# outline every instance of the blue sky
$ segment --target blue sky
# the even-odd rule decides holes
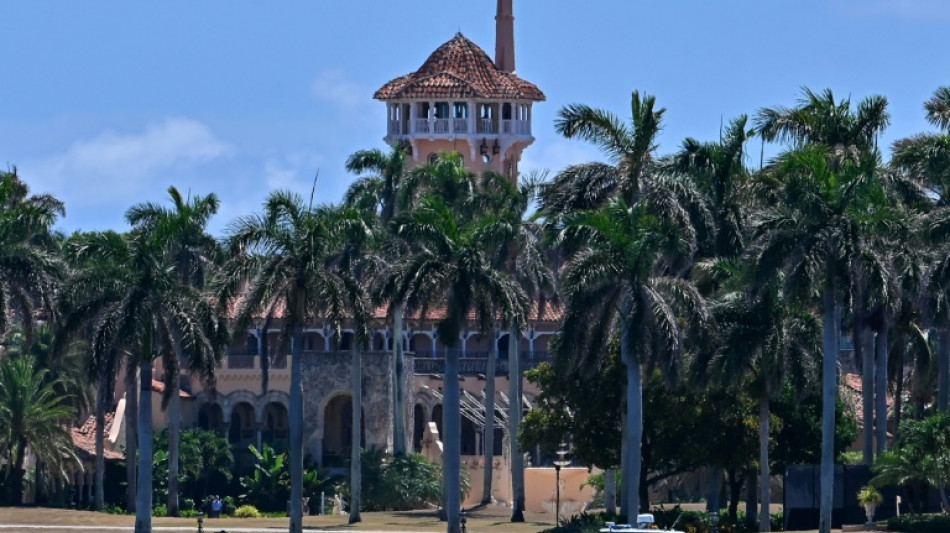
[[[359,149],[384,146],[385,108],[371,94],[389,79],[415,70],[433,50],[460,30],[492,54],[495,4],[492,0],[325,1],[171,0],[147,3],[119,1],[4,0],[0,5],[0,165],[16,166],[35,192],[50,192],[67,202],[67,216],[59,225],[63,230],[124,229],[123,212],[137,201],[162,201],[169,184],[200,194],[216,192],[223,206],[211,229],[219,233],[237,216],[257,210],[268,191],[280,186],[308,194],[315,174],[319,172],[317,198],[335,203],[353,178],[342,169],[347,155]],[[801,87],[832,88],[838,96],[882,94],[889,98],[892,123],[883,143],[928,130],[921,105],[939,85],[950,85],[950,61],[945,38],[950,18],[950,0],[515,0],[518,74],[544,89],[549,100],[534,107],[536,143],[526,151],[521,170],[558,168],[600,157],[594,147],[556,137],[552,125],[558,108],[575,101],[606,108],[628,118],[631,90],[653,93],[668,110],[659,153],[672,152],[686,135],[710,141],[718,136],[720,121],[770,105],[793,105]]]

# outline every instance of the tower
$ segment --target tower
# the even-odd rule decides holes
[[[392,146],[404,146],[409,150],[414,164],[423,164],[432,160],[441,152],[457,151],[462,156],[467,168],[475,172],[494,171],[517,181],[519,163],[523,150],[534,141],[531,124],[533,103],[546,100],[544,94],[535,85],[519,78],[515,73],[513,0],[498,0],[496,19],[496,58],[493,62],[486,52],[460,33],[434,51],[417,71],[391,80],[375,93],[374,98],[385,102],[387,107],[387,134],[384,140]]]

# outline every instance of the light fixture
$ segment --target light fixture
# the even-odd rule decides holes
[[[488,154],[488,148],[487,139],[483,138],[483,139],[480,146],[480,154],[484,156]]]
[[[492,147],[492,154],[495,155],[499,154],[501,150],[500,145],[498,139],[495,139],[494,143]]]

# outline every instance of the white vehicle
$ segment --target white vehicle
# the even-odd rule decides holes
[[[636,526],[629,524],[619,524],[612,522],[607,522],[605,528],[599,529],[600,533],[657,533],[660,531],[655,525],[655,520],[653,514],[646,513],[637,515],[637,522]],[[676,530],[662,530],[671,533],[684,533],[684,532]]]

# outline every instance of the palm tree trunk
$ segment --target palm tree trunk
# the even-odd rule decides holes
[[[879,333],[878,331],[876,342],[875,375],[875,418],[876,442],[878,455],[885,450],[887,443],[887,395],[888,373],[888,336],[889,328],[886,319]]]
[[[266,319],[264,325],[259,331],[260,339],[259,344],[260,350],[259,354],[261,371],[261,398],[268,394],[269,388],[270,353],[268,341],[268,329],[270,320]]]
[[[125,378],[126,394],[126,400],[124,416],[126,448],[126,459],[127,493],[126,498],[127,512],[136,513],[137,465],[138,440],[137,436],[138,424],[138,400],[137,365],[128,360]]]
[[[492,348],[488,353],[485,376],[486,380],[484,393],[485,423],[483,430],[483,460],[484,464],[483,475],[483,493],[481,501],[482,505],[490,504],[492,500],[493,465],[494,453],[494,421],[496,384],[495,383],[496,370],[495,366],[498,359],[498,349],[497,328],[493,327],[491,335],[493,342]],[[509,361],[513,355],[509,353]]]
[[[760,500],[759,519],[759,531],[770,532],[770,473],[769,450],[770,422],[770,408],[768,395],[764,394],[759,400],[759,460],[760,464],[759,479]]]
[[[25,476],[25,471],[24,466],[27,447],[27,440],[21,436],[17,441],[16,448],[16,456],[14,468],[14,474],[12,477],[12,483],[13,505],[18,506],[23,505],[23,484]]]
[[[96,450],[94,479],[95,488],[94,509],[101,512],[104,508],[104,486],[103,488],[105,466],[104,449],[105,432],[104,430],[109,388],[109,376],[105,365],[101,365],[97,372],[98,381],[96,407],[95,452]]]
[[[168,479],[167,510],[168,516],[179,517],[179,473],[180,451],[181,415],[181,403],[179,393],[179,386],[178,373],[176,372],[167,385],[169,387],[168,420]]]
[[[895,440],[899,437],[903,405],[905,350],[906,352],[905,338],[900,328],[895,328],[895,343],[896,351],[895,356],[897,359],[896,366],[897,372],[895,390],[894,415],[894,426],[895,430],[894,434]]]
[[[857,320],[862,326],[857,326],[858,334],[854,335],[855,350],[859,350],[862,363],[862,409],[863,413],[862,444],[862,463],[869,466],[873,464],[874,452],[874,420],[873,416],[874,400],[873,390],[874,384],[874,352],[873,331],[864,325],[863,321]]]
[[[353,340],[351,368],[352,420],[352,433],[350,479],[350,512],[348,522],[350,524],[361,522],[360,508],[361,504],[361,451],[362,429],[362,380],[361,359],[357,340]]]
[[[757,522],[759,518],[758,513],[761,512],[758,501],[758,495],[759,489],[757,481],[757,473],[754,469],[750,469],[745,473],[746,483],[746,500],[745,519],[746,531],[752,532],[758,530]]]
[[[137,481],[138,485],[137,492],[135,533],[151,533],[152,529],[151,517],[152,511],[152,471],[153,449],[152,404],[152,361],[150,357],[151,349],[144,352],[147,354],[140,364],[139,411],[138,423],[139,465]]]
[[[937,358],[938,384],[937,404],[939,412],[944,413],[948,412],[950,393],[950,325],[944,323],[939,330],[939,342]]]
[[[616,488],[616,470],[612,468],[604,469],[604,498],[605,510],[608,515],[616,515]]]
[[[522,373],[519,356],[512,358],[510,354],[519,354],[518,332],[516,325],[512,324],[509,328],[509,396],[510,402],[508,424],[512,489],[512,509],[511,522],[524,522],[525,496],[524,461],[518,440],[522,414]]]
[[[460,533],[459,513],[461,508],[460,477],[461,462],[460,451],[460,394],[458,368],[458,351],[454,348],[449,348],[446,354],[444,385],[443,427],[445,432],[444,441],[443,464],[445,513],[447,521],[447,533]]]
[[[393,452],[395,456],[404,456],[407,452],[406,411],[406,399],[405,360],[403,342],[403,323],[404,307],[400,304],[395,306],[393,314]]]
[[[624,480],[621,514],[631,517],[639,511],[640,475],[641,465],[642,417],[642,393],[641,370],[639,363],[633,353],[630,339],[625,338],[621,343],[622,349],[622,358],[626,368],[627,383],[626,398],[627,409],[626,416],[626,428],[628,432],[626,446],[623,452],[623,465],[624,472],[628,473]]]
[[[289,529],[289,533],[302,533],[302,493],[303,471],[303,404],[302,381],[302,327],[299,322],[293,326],[292,341],[291,379],[289,395],[289,413],[290,465],[291,483]]]
[[[835,288],[830,274],[823,289],[823,341],[822,374],[822,434],[820,476],[819,533],[830,533],[832,521],[834,470],[834,444],[835,406],[837,394],[837,364],[838,340],[836,318]]]

